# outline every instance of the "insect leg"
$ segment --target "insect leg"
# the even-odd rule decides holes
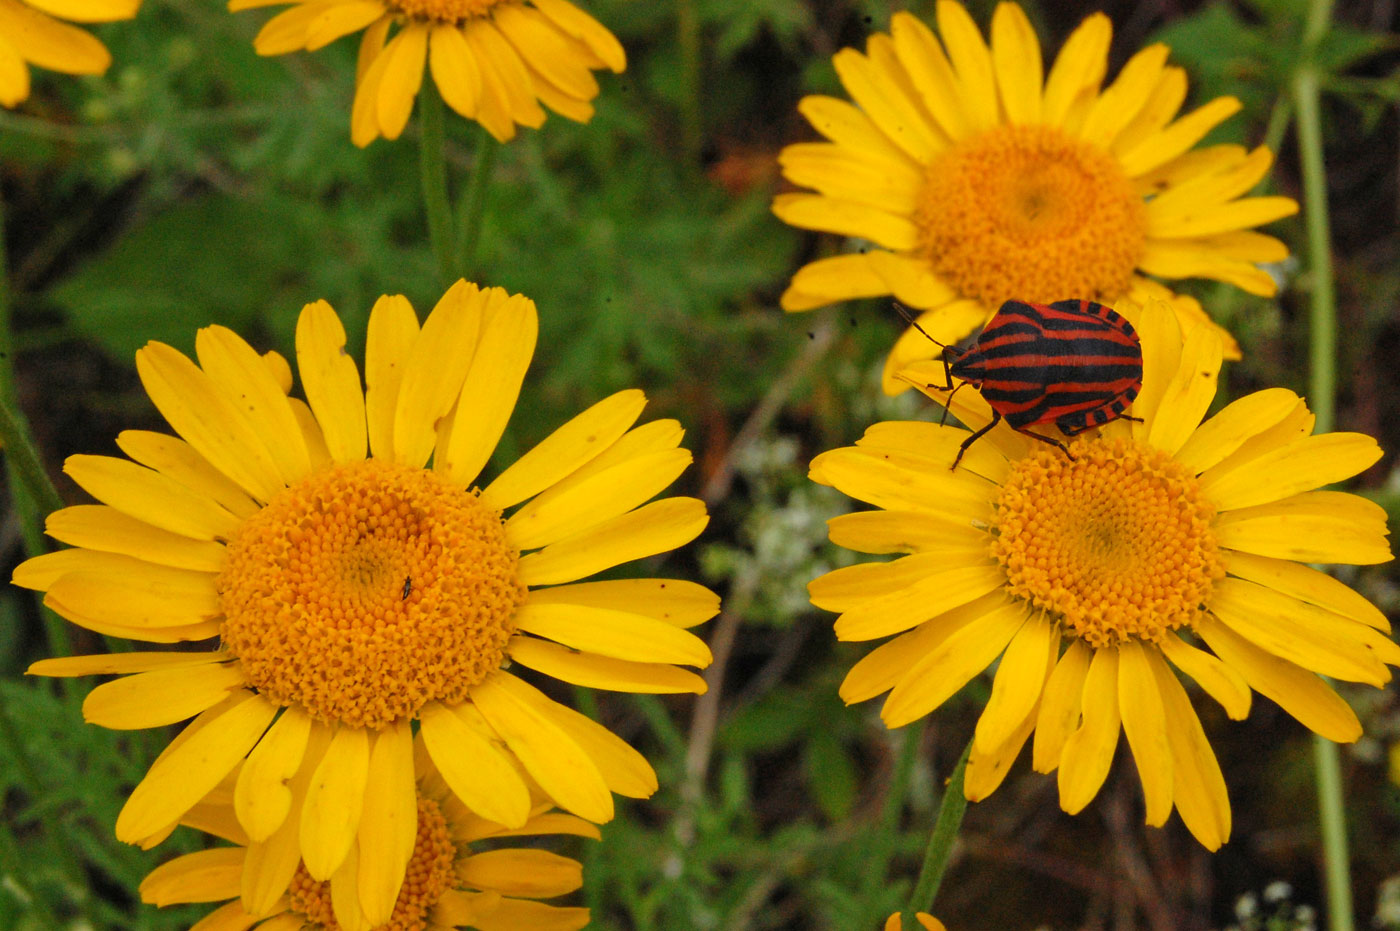
[[[1070,453],[1066,445],[1060,441],[1031,431],[1029,429],[1017,431],[1026,436],[1057,447],[1072,461],[1077,461],[1075,457]]]
[[[953,463],[950,467],[950,471],[955,470],[962,457],[970,445],[976,440],[991,430],[1002,418],[999,412],[993,409],[993,416],[991,421],[986,425],[973,433],[960,444],[958,451]]]

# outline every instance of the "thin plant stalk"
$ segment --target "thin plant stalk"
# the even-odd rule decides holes
[[[457,253],[460,259],[460,273],[465,276],[471,275],[480,241],[485,212],[486,198],[499,144],[483,127],[479,134],[469,182],[460,204]]]
[[[444,104],[433,82],[427,82],[419,95],[421,183],[431,245],[445,287],[456,277],[456,263],[454,257],[452,221],[445,156]]]
[[[889,788],[883,803],[875,830],[874,840],[868,852],[868,867],[864,892],[866,900],[873,904],[877,891],[886,881],[886,876],[898,837],[900,816],[906,804],[914,768],[923,736],[923,719],[897,732],[900,744]]]
[[[923,865],[910,900],[910,910],[916,912],[930,912],[945,873],[967,805],[964,793],[965,771],[972,747],[970,739],[958,761],[947,784],[940,803],[938,815],[925,850]]]
[[[1320,433],[1332,430],[1335,421],[1337,331],[1335,289],[1331,252],[1329,210],[1320,112],[1321,76],[1313,54],[1326,33],[1331,15],[1331,0],[1310,0],[1305,25],[1302,62],[1292,78],[1303,186],[1304,210],[1310,278],[1310,357],[1309,402],[1316,416],[1316,429]],[[1334,742],[1314,735],[1314,759],[1327,893],[1328,927],[1334,931],[1353,931],[1354,927],[1346,816],[1339,750]]]

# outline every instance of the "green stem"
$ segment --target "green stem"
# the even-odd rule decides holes
[[[437,262],[444,287],[454,280],[454,266],[452,220],[445,157],[444,104],[433,82],[426,82],[419,96],[420,128],[420,162],[422,191],[428,223],[431,246]]]
[[[18,406],[14,374],[14,358],[10,308],[11,302],[5,235],[4,199],[0,191],[0,446],[4,451],[5,472],[12,503],[19,520],[21,535],[27,555],[32,557],[44,552],[43,535],[43,516],[63,507],[63,502],[43,466]],[[50,656],[71,656],[72,648],[66,624],[50,611],[42,609]],[[65,694],[70,694],[70,686],[65,685]]]
[[[910,911],[930,913],[955,843],[966,808],[964,792],[964,776],[972,745],[970,739],[956,765],[946,787],[940,805],[938,815],[925,851],[923,866],[910,900]]]
[[[458,254],[460,258],[460,274],[468,278],[472,276],[485,213],[486,197],[494,167],[498,144],[483,127],[480,131],[469,184],[460,204]]]
[[[1320,110],[1321,76],[1315,61],[1315,51],[1330,25],[1331,0],[1310,0],[1304,32],[1302,62],[1292,77],[1292,94],[1297,112],[1297,128],[1302,174],[1308,261],[1311,277],[1309,402],[1316,416],[1316,432],[1330,432],[1335,422],[1337,320],[1335,290],[1331,253],[1328,199]],[[1353,931],[1354,925],[1346,818],[1339,751],[1336,744],[1320,736],[1314,736],[1314,755],[1330,929],[1334,931]]]
[[[699,17],[694,0],[677,0],[677,37],[681,55],[681,107],[682,153],[687,167],[694,169],[699,167],[702,141],[701,98],[701,41]]]
[[[871,908],[875,908],[877,892],[887,883],[887,874],[898,835],[900,815],[905,806],[914,767],[923,735],[923,719],[897,733],[902,741],[890,785],[881,810],[874,840],[869,852],[864,893]]]

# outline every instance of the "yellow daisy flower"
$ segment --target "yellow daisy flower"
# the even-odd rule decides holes
[[[612,394],[569,421],[478,490],[473,487],[507,425],[535,346],[538,316],[530,299],[458,281],[421,325],[403,296],[381,297],[368,321],[364,391],[336,312],[323,300],[306,306],[297,324],[297,358],[307,402],[289,397],[292,369],[274,352],[261,357],[232,331],[216,326],[199,331],[197,363],[155,341],[137,353],[137,369],[149,396],[178,436],[126,430],[116,440],[129,459],[76,454],[64,463],[68,475],[103,504],[68,507],[49,516],[48,534],[75,547],[30,559],[15,571],[16,584],[46,592],[44,604],[81,626],[107,635],[164,643],[220,638],[217,648],[200,652],[142,652],[41,660],[29,672],[46,675],[127,674],[92,690],[83,705],[86,721],[113,728],[159,727],[195,716],[132,792],[115,825],[118,838],[138,844],[163,833],[245,759],[234,794],[234,811],[253,842],[266,841],[300,812],[297,848],[312,879],[327,880],[345,863],[357,838],[413,818],[413,721],[445,783],[473,812],[513,829],[525,824],[532,810],[527,775],[559,807],[597,823],[613,817],[612,793],[647,798],[656,788],[656,776],[643,757],[604,727],[556,702],[515,673],[522,667],[577,685],[645,693],[703,692],[702,678],[673,664],[707,666],[711,652],[688,628],[718,613],[718,597],[697,584],[669,579],[577,580],[691,542],[708,523],[704,502],[679,496],[652,501],[691,461],[676,420],[633,426],[647,402],[637,389]],[[384,888],[397,888],[404,865],[377,848],[358,862],[384,873]],[[382,924],[391,895],[366,912]]]
[[[915,916],[916,921],[924,931],[946,931],[945,925],[928,913],[918,912]],[[896,912],[890,915],[884,925],[884,931],[903,931],[902,918],[900,913]]]
[[[471,813],[454,797],[423,752],[420,737],[415,748],[423,762],[415,791],[416,821],[396,822],[387,836],[361,835],[348,863],[327,881],[316,881],[294,855],[295,824],[264,842],[252,842],[234,814],[235,779],[216,789],[180,821],[237,845],[213,848],[173,858],[150,873],[139,886],[142,900],[158,906],[231,900],[192,926],[192,931],[240,931],[256,926],[269,931],[309,927],[331,929],[383,928],[392,931],[444,931],[461,927],[493,931],[575,931],[589,924],[588,908],[554,906],[535,900],[565,895],[581,887],[581,864],[543,849],[510,847],[500,843],[503,838],[553,834],[572,834],[598,839],[598,830],[583,819],[552,811],[548,803],[536,799],[526,823],[510,830]],[[365,876],[354,868],[366,847],[390,843],[406,864],[407,879],[397,894],[387,923],[368,924],[361,903],[379,896],[381,891],[356,885]],[[323,738],[314,750],[318,755],[326,750]]]
[[[911,555],[839,569],[810,583],[813,603],[840,614],[834,625],[839,640],[869,640],[896,635],[853,666],[839,692],[848,704],[889,692],[880,716],[893,728],[927,715],[1000,657],[990,698],[978,721],[964,789],[970,801],[989,796],[1034,731],[1033,769],[1057,773],[1061,807],[1074,814],[1091,802],[1109,770],[1122,726],[1142,781],[1148,824],[1162,825],[1175,805],[1188,829],[1211,850],[1229,838],[1231,821],[1225,781],[1175,670],[1194,680],[1235,719],[1244,719],[1256,690],[1323,737],[1347,743],[1362,734],[1358,718],[1321,676],[1382,686],[1400,657],[1385,617],[1361,595],[1302,562],[1372,564],[1390,560],[1384,509],[1360,496],[1316,489],[1359,473],[1382,455],[1374,439],[1354,432],[1311,436],[1314,418],[1294,392],[1273,388],[1238,399],[1201,423],[1214,395],[1224,347],[1213,329],[1194,326],[1183,343],[1175,313],[1160,301],[1134,316],[1144,350],[1143,388],[1131,411],[1143,422],[1117,421],[1067,442],[1071,455],[1000,425],[971,445],[955,471],[949,468],[968,430],[928,423],[890,422],[873,425],[856,446],[823,453],[811,465],[811,476],[879,509],[835,517],[829,526],[832,542],[864,553]],[[901,375],[935,400],[946,399],[941,362],[919,362]],[[991,410],[980,395],[963,390],[948,408],[971,429],[991,423]]]
[[[111,56],[102,42],[84,30],[60,21],[99,23],[130,19],[136,15],[141,0],[0,0],[0,106],[14,107],[28,97],[30,90],[29,65],[69,74],[101,74],[110,66]]]
[[[868,249],[813,261],[798,271],[780,301],[787,311],[801,311],[843,300],[888,295],[925,312],[918,321],[935,339],[953,343],[983,324],[1007,298],[1043,303],[1082,298],[1103,302],[1169,300],[1185,326],[1206,318],[1198,303],[1145,276],[1217,278],[1262,296],[1275,294],[1275,282],[1257,263],[1281,261],[1288,254],[1284,243],[1251,229],[1296,212],[1297,202],[1285,197],[1242,198],[1266,175],[1273,157],[1267,149],[1224,145],[1192,150],[1209,131],[1241,108],[1235,97],[1220,98],[1176,119],[1188,88],[1184,70],[1167,64],[1168,48],[1157,43],[1133,55],[1112,84],[1103,90],[1112,23],[1102,12],[1091,15],[1072,33],[1046,77],[1035,32],[1018,4],[1003,2],[995,9],[989,46],[962,4],[940,0],[936,14],[942,41],[920,20],[905,11],[893,15],[891,34],[873,33],[865,53],[845,48],[833,57],[837,73],[854,103],[826,96],[806,96],[798,109],[829,142],[791,144],[779,156],[785,178],[814,192],[781,194],[773,204],[774,213],[793,226],[867,240]],[[885,367],[885,390],[893,394],[908,388],[894,376],[908,363],[938,351],[911,327],[896,344]],[[1227,358],[1239,357],[1234,341],[1225,333]]]
[[[620,74],[626,67],[625,50],[609,30],[567,0],[229,0],[230,11],[289,3],[295,4],[267,22],[254,41],[260,55],[278,55],[302,49],[314,51],[346,35],[362,30],[351,131],[353,143],[363,147],[381,136],[393,140],[403,132],[427,67],[446,104],[463,116],[477,121],[502,143],[514,137],[517,124],[538,129],[547,117],[541,105],[573,121],[588,122],[594,113],[591,101],[600,91],[592,71],[607,68]]]

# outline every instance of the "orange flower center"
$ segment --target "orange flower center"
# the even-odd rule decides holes
[[[914,216],[920,231],[920,249],[941,277],[963,294],[993,309],[1009,298],[1045,303],[1074,298],[1112,300],[1126,293],[1145,245],[1146,227],[1144,205],[1115,159],[1099,147],[1071,137],[1058,128],[1041,126],[1002,126],[952,148],[928,164],[926,181]]]
[[[387,0],[388,6],[409,18],[440,23],[459,24],[468,20],[487,16],[493,8],[504,2],[516,2],[516,0]]]
[[[1225,575],[1212,526],[1215,510],[1200,494],[1195,476],[1165,453],[1127,439],[1080,438],[1069,446],[1075,462],[1053,449],[1037,450],[1014,467],[997,500],[992,552],[1007,572],[1010,592],[1047,611],[1096,649],[1132,638],[1157,642],[1166,631],[1194,623],[1203,614],[1215,581]]]
[[[446,483],[432,472],[371,459],[326,469],[285,490],[244,523],[228,546],[228,564],[216,582],[225,615],[222,632],[224,648],[240,659],[247,681],[272,701],[285,705],[297,703],[322,722],[376,728],[412,715],[428,700],[460,703],[472,687],[500,665],[526,590],[517,576],[518,553],[506,541],[499,512],[482,506],[476,494]]]
[[[414,848],[389,923],[375,927],[375,931],[421,931],[429,927],[428,914],[444,893],[456,885],[455,864],[458,854],[445,819],[436,803],[420,798],[418,802],[417,834]],[[305,917],[309,926],[324,931],[342,931],[334,916],[329,881],[315,882],[300,864],[290,886],[290,910]]]

